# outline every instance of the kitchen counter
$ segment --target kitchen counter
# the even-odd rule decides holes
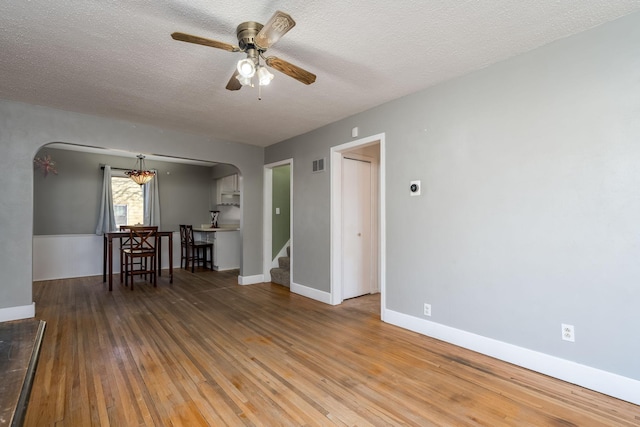
[[[196,232],[215,232],[234,231],[238,231],[240,227],[220,227],[216,228],[206,227],[201,227],[199,228],[194,228],[192,229]]]
[[[193,232],[200,233],[200,238],[195,240],[202,240],[213,243],[213,269],[219,271],[223,270],[238,269],[240,265],[241,251],[239,226],[224,226],[215,228],[211,228],[208,224],[202,224],[201,227],[193,228]]]

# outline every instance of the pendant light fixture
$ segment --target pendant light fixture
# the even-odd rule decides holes
[[[156,173],[155,171],[147,170],[145,167],[145,161],[144,163],[145,156],[141,154],[138,154],[135,169],[129,170],[124,173],[131,178],[135,182],[140,185],[146,184],[154,177]]]

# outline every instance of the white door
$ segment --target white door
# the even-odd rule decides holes
[[[343,299],[351,298],[371,293],[372,289],[372,243],[371,226],[372,222],[371,167],[370,162],[343,157],[342,164],[342,236],[343,246],[342,275]]]

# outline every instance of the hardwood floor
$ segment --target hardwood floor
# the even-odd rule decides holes
[[[286,287],[268,283],[248,286],[237,286],[237,272],[188,271],[176,269],[174,284],[169,284],[167,274],[158,278],[158,287],[138,282],[133,292],[116,284],[110,294],[99,276],[34,283],[37,317],[48,322],[24,426],[84,426],[95,425],[128,426],[335,426],[401,425],[424,426],[572,426],[640,426],[640,407],[584,389],[384,323],[379,320],[379,295],[357,298],[333,307],[290,293]]]

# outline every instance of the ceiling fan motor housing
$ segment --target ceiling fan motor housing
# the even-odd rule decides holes
[[[238,43],[241,50],[245,51],[248,49],[256,49],[255,41],[255,37],[263,27],[263,25],[257,22],[251,21],[250,21],[239,24],[236,31],[237,33]]]

